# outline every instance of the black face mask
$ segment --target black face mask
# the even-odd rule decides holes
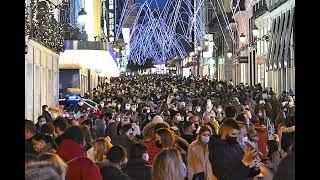
[[[162,145],[161,145],[159,140],[157,140],[156,142],[155,140],[155,145],[159,148],[161,149],[162,147]]]
[[[199,126],[199,124],[194,124],[195,126],[196,131],[197,130]]]
[[[234,137],[228,136],[225,141],[229,144],[232,145],[230,144],[234,144],[239,143],[237,141],[237,137]]]

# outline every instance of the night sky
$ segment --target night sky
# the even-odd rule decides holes
[[[165,5],[167,1],[168,0],[153,0],[153,3],[151,5],[152,8],[156,8],[157,7],[155,1],[157,2],[159,8],[162,9]],[[147,0],[136,0],[136,3],[141,3],[141,4],[145,2]]]

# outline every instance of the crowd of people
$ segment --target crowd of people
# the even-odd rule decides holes
[[[122,76],[115,78],[111,78],[110,82],[101,82],[91,93],[92,100],[100,105],[90,109],[86,108],[82,100],[74,107],[65,107],[65,112],[56,118],[52,117],[48,111],[48,106],[43,106],[43,114],[38,117],[37,121],[25,120],[25,178],[29,180],[33,179],[76,180],[107,180],[111,179],[124,180],[210,180],[214,179],[223,180],[272,179],[281,180],[294,179],[295,127],[295,108],[293,91],[284,92],[278,96],[273,92],[271,88],[263,89],[260,84],[253,86],[245,84],[234,85],[231,81],[227,82],[211,80],[205,78],[162,75],[144,75],[140,76]]]

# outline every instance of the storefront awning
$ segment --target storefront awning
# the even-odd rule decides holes
[[[118,68],[116,63],[110,53],[111,52],[100,50],[66,50],[60,54],[59,63],[59,67],[64,67],[69,66],[74,64],[77,66],[85,67],[85,68],[93,70],[99,73],[99,76],[104,77],[116,77],[120,75],[120,71]]]

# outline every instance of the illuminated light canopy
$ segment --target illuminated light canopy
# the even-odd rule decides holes
[[[192,4],[192,1],[186,0],[179,0],[175,1],[171,0],[167,1],[164,7],[160,12],[159,7],[155,10],[151,8],[151,4],[158,3],[154,0],[145,1],[145,2],[141,4],[129,5],[129,1],[125,0],[122,13],[117,27],[115,41],[119,38],[122,28],[127,21],[132,12],[136,10],[136,18],[131,28],[129,46],[130,52],[127,58],[135,63],[144,64],[147,59],[152,59],[161,64],[168,60],[172,59],[177,56],[181,58],[188,56],[188,51],[186,51],[186,45],[190,47],[194,44],[203,44],[204,38],[207,33],[206,26],[201,16],[204,12],[204,0],[200,0],[197,4],[195,10]],[[195,42],[192,42],[194,33],[195,38]]]

